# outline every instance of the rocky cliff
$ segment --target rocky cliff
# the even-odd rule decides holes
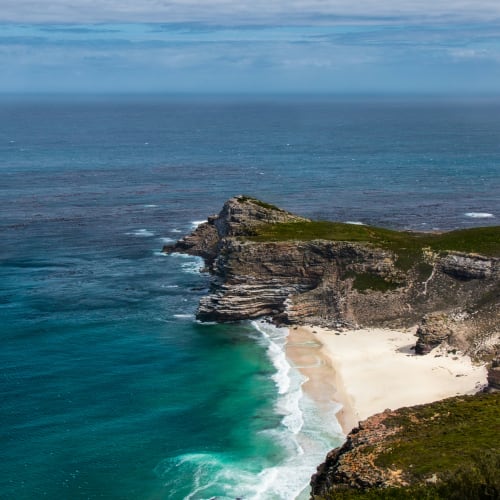
[[[330,452],[311,480],[311,494],[313,499],[336,498],[356,498],[356,492],[371,490],[371,498],[378,498],[376,491],[380,491],[382,498],[498,498],[499,490],[498,470],[500,439],[497,431],[500,423],[498,408],[500,393],[457,397],[430,404],[404,408],[395,411],[387,410],[360,423],[357,428],[353,429],[342,446]],[[461,475],[466,477],[465,486],[466,492],[458,490],[465,485],[450,485],[450,479]],[[397,488],[392,496],[387,493],[392,488]],[[480,492],[477,496],[473,494],[474,487]]]
[[[280,323],[290,324],[303,322],[333,327],[379,326],[400,327],[419,323],[417,352],[425,353],[443,341],[479,357],[491,356],[498,343],[500,319],[500,228],[487,228],[434,235],[399,232],[365,226],[311,221],[249,197],[239,196],[227,201],[221,211],[174,245],[164,247],[165,253],[182,252],[203,257],[213,278],[210,294],[201,299],[197,315],[203,321],[232,321],[267,316]]]

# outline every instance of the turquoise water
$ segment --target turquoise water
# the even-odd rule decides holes
[[[307,216],[415,229],[469,227],[499,222],[500,105],[494,102],[247,100],[120,98],[87,98],[80,100],[0,100],[0,202],[2,207],[0,255],[1,417],[3,459],[0,465],[0,498],[45,498],[176,499],[187,498],[293,498],[307,482],[326,451],[340,441],[337,422],[321,413],[300,391],[300,375],[290,369],[281,349],[287,332],[261,324],[205,325],[194,320],[197,303],[210,284],[198,258],[161,255],[161,245],[181,237],[235,194],[245,192]]]

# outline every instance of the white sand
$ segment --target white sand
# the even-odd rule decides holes
[[[310,369],[307,375],[310,381],[311,396],[320,400],[331,399],[341,403],[344,407],[337,415],[344,431],[349,432],[359,421],[388,408],[392,409],[435,401],[460,394],[473,394],[486,383],[486,367],[474,365],[468,356],[448,354],[445,349],[436,349],[424,356],[416,356],[411,348],[416,344],[415,329],[408,331],[398,331],[382,329],[366,329],[337,332],[317,327],[301,327],[293,335],[295,343],[301,338],[308,342],[315,340],[322,344],[322,358],[329,360],[333,369],[327,372],[324,367],[317,371],[318,378]],[[334,379],[333,383],[324,379],[326,373]]]

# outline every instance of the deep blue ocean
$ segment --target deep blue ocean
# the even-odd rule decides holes
[[[328,449],[342,442],[334,416],[319,415],[300,389],[301,379],[286,361],[282,348],[286,331],[259,324],[199,324],[194,319],[197,303],[210,284],[199,258],[159,253],[163,245],[179,238],[212,213],[218,212],[227,198],[244,192],[305,216],[417,230],[447,229],[500,224],[500,102],[480,100],[309,98],[105,97],[25,98],[4,96],[0,100],[0,358],[1,424],[0,499],[200,499],[204,498],[291,499],[300,493]],[[310,442],[305,452],[297,436]]]

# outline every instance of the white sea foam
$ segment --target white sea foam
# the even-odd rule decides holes
[[[284,416],[282,422],[285,429],[282,438],[285,443],[293,443],[288,459],[276,466],[266,469],[260,473],[254,495],[247,496],[253,500],[264,499],[294,499],[307,493],[310,478],[317,465],[322,462],[327,452],[342,442],[343,436],[341,427],[334,417],[339,408],[337,404],[332,403],[331,407],[320,409],[315,402],[303,393],[302,385],[307,380],[297,369],[292,367],[286,357],[285,352],[288,330],[276,327],[263,321],[256,321],[251,323],[269,343],[268,353],[277,371],[273,377],[279,392],[277,411]]]
[[[366,225],[362,222],[358,221],[345,221],[346,224],[357,225],[362,225],[360,226]]]
[[[229,454],[219,453],[191,453],[164,460],[155,469],[155,473],[161,478],[168,479],[168,485],[172,493],[185,486],[185,481],[188,477],[192,478],[192,490],[183,498],[190,499],[200,499],[217,498],[221,500],[233,500],[238,497],[247,500],[291,500],[301,498],[308,489],[310,478],[329,450],[341,442],[324,441],[318,440],[322,444],[307,455],[292,454],[281,463],[273,467],[268,467],[259,472],[255,472],[255,459],[236,461]],[[180,478],[180,484],[176,485],[172,478]]]
[[[127,232],[126,234],[131,236],[142,237],[149,237],[154,236],[154,232],[148,230],[143,228],[144,229],[138,229],[131,232]]]
[[[306,379],[296,370],[292,369],[286,357],[285,351],[286,339],[288,335],[288,330],[283,328],[279,328],[264,321],[255,321],[251,324],[261,333],[268,343],[267,353],[276,369],[276,373],[272,377],[278,389],[279,398],[277,404],[277,410],[284,415],[282,423],[294,436],[298,434],[303,424],[303,418],[299,403],[302,396],[302,391],[301,387]],[[297,445],[297,451],[301,447]]]
[[[492,218],[495,216],[491,213],[483,212],[469,212],[465,213],[465,216],[472,218]]]
[[[219,323],[211,321],[206,321],[196,320],[196,323],[203,326],[211,326],[216,325]]]
[[[174,233],[180,233],[183,232],[179,229],[172,229],[171,232]]]
[[[238,497],[247,500],[291,500],[297,497],[304,489],[304,477],[310,478],[312,465],[302,461],[300,466],[292,461],[279,466],[267,468],[259,473],[254,473],[254,464],[249,461],[233,462],[232,457],[222,453],[188,453],[161,462],[155,469],[155,473],[161,478],[169,479],[168,485],[172,494],[177,493],[184,486],[187,476],[192,478],[192,491],[183,498],[190,499],[201,499],[216,498],[220,500],[233,500]],[[172,477],[179,477],[183,482],[172,481]]]
[[[285,353],[281,347],[270,339],[265,332],[261,332],[269,339],[268,353],[277,371],[272,377],[276,384],[280,395],[284,394],[290,389],[290,378],[289,376],[290,366],[286,358]],[[258,326],[256,328],[260,329]]]
[[[173,317],[179,319],[194,319],[195,316],[192,314],[174,314]]]
[[[284,398],[283,405],[284,409],[289,412],[283,419],[283,423],[293,434],[297,435],[301,430],[304,423],[303,414],[300,407],[300,403],[302,396],[302,390],[300,386],[291,392],[286,394]],[[297,447],[299,454],[303,454],[303,451],[299,444]]]
[[[200,225],[208,221],[206,220],[196,220],[191,222],[191,226],[195,229],[196,228]]]
[[[303,456],[297,456],[282,465],[266,469],[259,474],[254,494],[247,497],[253,500],[288,500],[297,499],[304,491],[308,491],[308,486],[311,476],[315,472],[317,465],[323,461],[326,453],[320,456],[309,457],[305,460]],[[308,494],[303,498],[309,498]]]
[[[250,463],[234,463],[229,456],[223,453],[188,453],[161,462],[155,469],[155,473],[161,478],[168,478],[168,485],[173,496],[184,486],[187,477],[192,477],[193,488],[190,493],[183,497],[187,500],[215,498],[222,500],[233,500],[237,498],[270,500],[271,497],[265,495],[257,496],[257,491],[260,487],[257,476],[253,471]],[[179,477],[184,483],[176,484],[176,481],[172,482],[172,478]]]
[[[247,459],[235,460],[234,455],[222,453],[188,453],[164,460],[154,469],[158,477],[168,479],[170,491],[190,500],[216,498],[222,500],[233,500],[238,497],[247,500],[291,500],[299,498],[308,498],[309,481],[318,464],[322,462],[327,452],[341,443],[343,438],[340,427],[333,416],[338,408],[331,407],[326,413],[320,413],[315,402],[303,393],[301,387],[306,378],[290,365],[285,355],[285,350],[288,333],[287,329],[276,327],[264,321],[255,321],[251,323],[259,334],[259,338],[267,348],[267,353],[276,369],[276,373],[273,377],[278,393],[276,410],[282,417],[282,425],[276,428],[262,431],[286,450],[287,456],[274,466],[257,471],[255,459]],[[191,491],[187,494],[180,493],[186,486],[185,481],[188,477],[192,478]],[[175,478],[179,478],[178,485]]]
[[[191,274],[199,274],[203,270],[204,266],[204,260],[200,257],[175,252],[167,255],[174,258],[182,259],[184,262],[180,264],[181,269],[185,272]]]
[[[284,500],[300,498],[309,498],[309,481],[316,468],[324,459],[327,452],[341,444],[343,437],[341,427],[333,416],[338,409],[337,405],[332,404],[330,408],[323,408],[322,412],[318,411],[317,404],[306,395],[302,395],[299,402],[303,420],[299,433],[295,437],[300,445],[296,451],[290,454],[289,458],[282,463],[274,467],[267,468],[259,474],[258,489],[255,495],[251,496],[252,500],[265,499],[280,499]]]
[[[202,270],[204,267],[203,261],[201,258],[197,258],[197,260],[192,261],[181,264],[181,267],[184,272],[191,274],[199,274]]]
[[[183,259],[191,259],[196,258],[198,257],[194,257],[188,254],[185,254],[177,252],[174,252],[168,255],[172,256],[171,257]]]
[[[159,206],[155,204],[154,204],[147,204],[142,206],[145,208],[155,208]]]
[[[172,238],[166,237],[161,237],[160,240],[164,243],[168,243],[166,244],[172,243],[176,243],[174,242],[178,241]]]

